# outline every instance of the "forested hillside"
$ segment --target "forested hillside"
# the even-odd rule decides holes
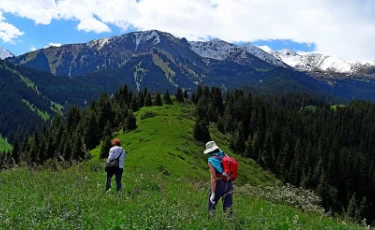
[[[191,100],[196,106],[195,113],[196,121],[191,137],[202,143],[212,138],[208,127],[214,124],[222,134],[230,137],[228,145],[232,151],[245,157],[254,159],[265,169],[273,173],[283,181],[302,188],[314,190],[321,196],[323,207],[333,215],[342,215],[357,221],[365,219],[370,224],[374,217],[373,196],[375,185],[374,157],[371,153],[375,146],[372,141],[375,134],[375,105],[369,102],[355,101],[345,106],[331,106],[320,100],[304,94],[296,94],[273,96],[257,96],[238,90],[223,96],[220,88],[199,87],[190,97],[186,91],[178,89],[174,99],[179,103]],[[167,90],[163,96],[158,93],[153,96],[147,89],[135,94],[125,85],[111,97],[105,93],[86,109],[82,111],[76,106],[69,109],[66,117],[59,115],[55,116],[50,126],[39,129],[13,146],[13,151],[2,156],[2,168],[10,168],[23,162],[33,166],[56,167],[60,165],[70,166],[75,162],[90,158],[89,150],[94,149],[102,139],[101,157],[107,156],[113,132],[137,129],[137,122],[133,113],[146,106],[169,104],[173,103]],[[152,112],[142,114],[141,119],[151,118],[158,115]]]
[[[15,66],[0,60],[0,75],[1,79],[0,84],[0,134],[8,139],[11,144],[15,138],[23,137],[27,134],[31,134],[36,128],[41,128],[45,120],[52,118],[56,114],[61,113],[71,105],[76,105],[83,106],[99,96],[103,89],[92,84],[67,78],[60,78],[47,73],[19,66]]]
[[[323,205],[326,210],[350,217],[358,221],[366,219],[370,224],[374,218],[375,166],[375,157],[373,153],[375,146],[375,104],[361,101],[354,101],[346,106],[337,106],[331,107],[306,95],[295,95],[263,97],[246,94],[238,90],[226,96],[224,105],[220,96],[220,91],[206,88],[199,88],[194,100],[197,104],[198,115],[197,120],[197,137],[203,140],[208,140],[207,136],[201,136],[209,121],[215,122],[222,133],[229,133],[231,137],[230,147],[235,152],[255,160],[265,169],[272,172],[284,181],[303,188],[315,190],[323,199]]]
[[[21,150],[21,160],[18,165],[28,164],[35,166],[30,170],[19,167],[0,172],[0,183],[6,185],[0,192],[1,205],[0,214],[6,221],[0,221],[0,228],[9,229],[26,229],[30,228],[53,229],[169,229],[313,229],[361,229],[361,227],[341,218],[339,221],[328,218],[323,214],[319,198],[311,192],[282,185],[275,176],[264,170],[251,159],[236,154],[229,149],[230,135],[220,133],[217,126],[212,122],[207,132],[227,153],[240,161],[239,175],[235,183],[234,218],[227,218],[219,208],[214,218],[207,220],[207,195],[209,187],[209,174],[207,166],[207,155],[203,155],[204,143],[194,139],[196,108],[191,100],[187,100],[182,91],[172,97],[156,95],[152,96],[143,90],[129,106],[136,108],[143,104],[142,108],[134,113],[137,128],[133,131],[128,129],[136,127],[128,115],[118,126],[114,125],[109,129],[118,131],[101,134],[100,130],[91,129],[92,133],[103,136],[104,141],[86,154],[86,161],[63,171],[63,168],[70,166],[76,159],[80,160],[79,155],[45,157],[43,162],[26,160],[34,156],[25,154],[31,150]],[[78,134],[80,125],[89,120],[95,125],[100,120],[88,118],[94,107],[99,113],[105,106],[116,118],[119,111],[118,102],[128,100],[131,93],[124,87],[110,99],[105,94],[85,110],[79,112],[73,107],[66,118],[59,117],[60,125],[65,131],[60,140],[46,139],[49,133],[59,130],[54,126],[28,139],[31,149],[41,149],[48,153],[50,144],[56,141],[62,146],[69,146],[73,138],[65,138]],[[123,191],[120,195],[114,192],[105,193],[103,164],[105,160],[100,158],[107,156],[111,138],[119,138],[127,152],[123,180]],[[8,156],[8,167],[14,167],[12,156]],[[41,154],[31,151],[36,159],[40,159]],[[91,142],[85,140],[86,135],[84,131],[83,142],[88,146]],[[36,148],[35,136],[39,141],[39,146],[45,147]],[[78,125],[70,126],[78,121]],[[59,150],[52,153],[58,154]]]

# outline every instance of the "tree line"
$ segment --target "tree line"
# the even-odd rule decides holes
[[[89,150],[93,149],[102,142],[102,147],[100,155],[103,158],[107,157],[111,142],[113,132],[123,130],[124,132],[136,129],[137,125],[134,113],[144,106],[159,106],[173,103],[167,89],[163,96],[159,93],[153,96],[146,88],[136,94],[125,85],[112,95],[102,94],[99,99],[95,100],[85,109],[81,109],[77,106],[72,106],[65,115],[56,115],[51,121],[47,121],[41,128],[36,128],[32,135],[27,135],[21,140],[16,139],[12,144],[13,148],[12,151],[0,153],[0,170],[10,168],[22,164],[30,166],[38,166],[55,167],[58,165],[64,165],[69,166],[74,163],[90,158]],[[182,89],[178,89],[176,95],[177,101],[181,101],[180,93],[183,97]]]
[[[349,105],[332,107],[319,100],[304,94],[295,94],[268,96],[257,96],[238,90],[230,92],[223,96],[219,88],[198,87],[191,97],[196,105],[196,124],[194,128],[194,138],[203,142],[210,140],[209,123],[214,122],[220,132],[230,135],[230,148],[235,152],[255,160],[265,169],[270,171],[286,183],[312,190],[321,196],[325,210],[335,215],[342,215],[357,221],[366,219],[369,224],[375,219],[375,154],[375,104],[362,101],[352,101]]]

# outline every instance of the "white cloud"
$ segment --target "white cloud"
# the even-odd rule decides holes
[[[92,31],[98,33],[106,32],[110,32],[111,31],[109,27],[105,24],[104,23],[99,21],[94,18],[89,18],[81,21],[77,27],[78,30],[82,30],[86,32],[88,32]]]
[[[36,51],[37,49],[33,44],[30,48],[30,51]]]
[[[49,24],[52,19],[65,20],[77,20],[77,30],[92,31],[98,33],[111,31],[108,25],[115,25],[125,30],[134,26],[142,30],[155,29],[169,32],[180,37],[185,37],[192,40],[207,39],[211,37],[217,37],[231,42],[275,39],[290,39],[296,42],[312,42],[316,44],[317,51],[348,59],[375,59],[375,15],[375,4],[373,0],[285,0],[281,1],[269,0],[178,0],[143,0],[138,3],[134,0],[27,0],[1,0],[0,11],[7,12],[34,20],[37,24]]]
[[[6,22],[5,23],[5,19],[3,16],[1,11],[0,13],[0,40],[1,40],[5,43],[14,43],[14,40],[23,35],[23,31],[22,33],[18,28],[13,25]]]

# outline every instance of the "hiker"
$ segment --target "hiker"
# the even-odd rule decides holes
[[[106,185],[106,191],[109,191],[111,187],[111,179],[113,175],[115,175],[117,188],[117,191],[120,192],[122,191],[122,186],[121,181],[123,172],[124,162],[126,154],[125,150],[121,147],[121,143],[119,139],[114,139],[112,143],[113,147],[111,148],[109,152],[109,156],[107,160],[107,165],[113,162],[114,161],[118,161],[118,164],[114,167],[113,167],[108,170],[106,170],[107,172]]]
[[[210,214],[216,209],[216,205],[218,201],[222,198],[223,205],[223,209],[227,214],[232,215],[232,209],[231,209],[233,201],[232,199],[233,186],[231,181],[223,180],[222,177],[227,175],[223,174],[223,168],[221,163],[221,159],[223,159],[225,155],[224,151],[220,149],[214,141],[210,141],[206,143],[205,147],[206,149],[202,152],[205,154],[209,154],[208,163],[209,170],[211,175],[211,188],[209,193],[208,206],[208,210]]]

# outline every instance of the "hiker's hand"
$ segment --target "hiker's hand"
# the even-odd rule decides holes
[[[229,175],[227,173],[223,172],[222,175],[228,179],[229,179]]]
[[[217,203],[215,201],[215,193],[211,193],[210,200],[211,203],[213,204]]]

